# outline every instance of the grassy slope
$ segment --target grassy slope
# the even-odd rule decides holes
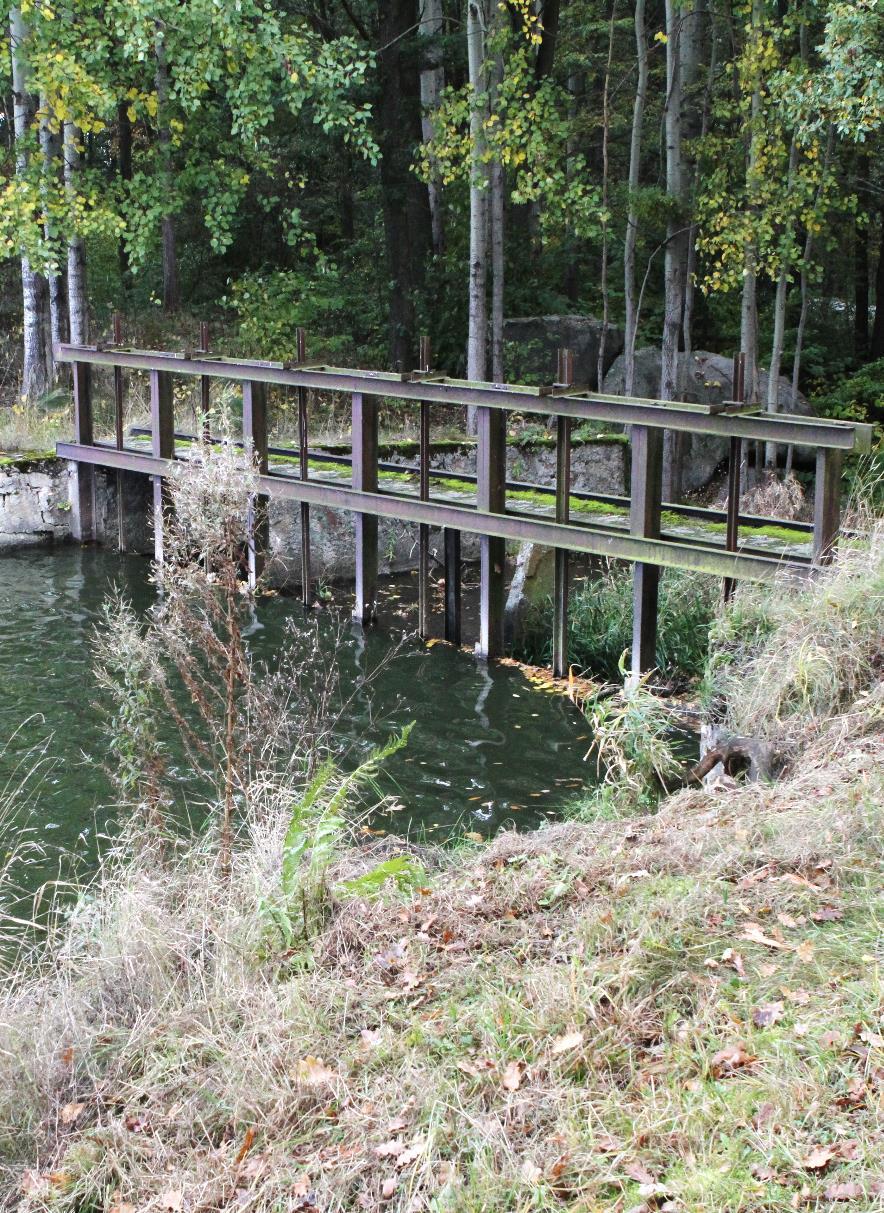
[[[774,711],[788,724],[791,771],[780,783],[680,793],[651,817],[500,836],[490,847],[429,856],[428,886],[411,896],[340,903],[307,949],[280,955],[260,911],[260,891],[277,881],[282,825],[254,825],[240,852],[230,889],[220,888],[209,848],[196,848],[163,872],[149,856],[107,872],[37,972],[9,981],[0,999],[0,1165],[7,1207],[28,1210],[394,1209],[399,1210],[744,1210],[884,1207],[881,1103],[884,1086],[880,960],[882,825],[884,798],[880,630],[868,602],[881,588],[881,547],[789,608],[776,598],[776,631],[738,655],[731,632],[728,676],[736,703],[739,667],[747,683],[741,709],[761,723],[757,686],[765,651],[809,685],[824,663],[808,663],[807,643],[854,644],[849,656],[825,672],[829,692],[787,694],[781,669]],[[339,861],[347,876],[375,863],[378,857],[353,849]],[[840,612],[840,625],[823,634],[815,616]],[[783,642],[789,635],[802,655],[794,662]]]

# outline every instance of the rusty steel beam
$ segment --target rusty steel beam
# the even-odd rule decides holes
[[[785,571],[804,581],[814,572],[809,564],[772,556],[729,552],[666,539],[645,539],[616,530],[556,523],[550,520],[511,513],[487,513],[463,506],[380,492],[368,492],[316,481],[303,482],[293,477],[270,473],[257,479],[259,491],[267,496],[307,502],[316,505],[444,527],[515,541],[527,541],[625,561],[641,561],[666,567],[681,568],[718,577],[728,576],[765,583]],[[127,470],[160,477],[169,474],[174,461],[131,451],[117,451],[112,447],[57,443],[57,457],[72,461]]]
[[[379,396],[457,406],[465,405],[545,415],[567,416],[582,421],[601,421],[730,437],[847,450],[867,450],[871,447],[872,427],[868,425],[779,414],[746,414],[708,413],[678,402],[654,402],[600,393],[536,394],[514,385],[471,384],[437,378],[417,378],[391,373],[328,367],[287,367],[281,363],[188,356],[157,351],[111,350],[61,344],[55,348],[58,361],[162,371],[183,375],[209,376],[231,380],[247,380],[308,389]]]

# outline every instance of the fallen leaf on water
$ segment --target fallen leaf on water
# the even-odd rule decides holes
[[[815,1146],[805,1157],[801,1159],[801,1165],[804,1169],[811,1170],[821,1170],[826,1168],[833,1159],[835,1152],[830,1146]]]
[[[825,1199],[832,1201],[847,1201],[862,1198],[865,1194],[862,1184],[854,1182],[842,1182],[828,1186],[825,1190]]]
[[[60,1111],[60,1116],[61,1122],[65,1125],[70,1125],[77,1119],[84,1108],[85,1104],[81,1102],[71,1102],[64,1105]]]
[[[582,1031],[576,1031],[557,1038],[553,1043],[551,1047],[551,1054],[558,1055],[567,1052],[577,1047],[582,1044],[584,1039]]]
[[[297,1068],[297,1076],[299,1080],[310,1086],[318,1086],[333,1080],[336,1076],[335,1072],[328,1068],[321,1058],[308,1055],[299,1062]]]
[[[755,1026],[761,1028],[772,1026],[782,1018],[785,1010],[783,1002],[780,1001],[760,1006],[755,1008],[752,1015],[752,1021]]]
[[[744,1044],[740,1042],[734,1045],[726,1047],[715,1054],[711,1062],[713,1074],[717,1077],[724,1077],[751,1064],[757,1059],[747,1051]]]
[[[522,1078],[522,1066],[517,1062],[513,1061],[508,1064],[504,1071],[502,1079],[502,1084],[505,1089],[511,1091],[516,1091],[521,1084]]]

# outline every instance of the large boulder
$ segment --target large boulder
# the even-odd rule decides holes
[[[685,374],[685,398],[688,402],[702,404],[717,404],[733,399],[733,375],[732,358],[707,351],[694,351]],[[691,434],[685,436],[684,491],[689,492],[704,487],[727,456],[728,445],[726,440],[705,435]],[[655,399],[659,397],[662,359],[659,347],[647,347],[636,351],[633,396]],[[778,386],[778,402],[780,411],[809,415],[811,410],[805,397],[799,393],[795,409],[791,408],[791,382],[781,375]],[[604,391],[615,394],[624,394],[625,360],[622,354],[614,362],[604,379]],[[759,373],[759,394],[762,401],[767,400],[768,372],[762,369]]]
[[[506,375],[512,383],[530,379],[547,383],[555,382],[557,367],[557,353],[560,348],[568,348],[574,353],[574,381],[579,384],[587,384],[595,390],[598,382],[598,359],[603,323],[594,317],[581,315],[548,315],[507,319],[504,324],[504,340],[506,344]],[[609,325],[606,333],[604,365],[606,372],[623,349],[624,335],[620,329]]]
[[[717,404],[733,399],[733,370],[731,357],[706,351],[694,351],[685,374],[685,400],[692,403]],[[660,347],[646,347],[636,351],[633,395],[638,397],[659,398],[662,360]],[[778,406],[781,411],[809,415],[811,411],[806,398],[799,392],[795,408],[791,407],[791,382],[781,375],[778,386]],[[604,380],[604,391],[622,395],[624,389],[625,357],[621,354],[613,363]],[[762,369],[759,373],[759,396],[761,401],[766,401],[768,388],[768,372]]]

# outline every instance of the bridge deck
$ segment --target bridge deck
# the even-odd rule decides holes
[[[430,527],[443,528],[446,554],[446,636],[459,640],[459,532],[481,536],[480,656],[498,656],[503,648],[504,544],[508,541],[532,541],[557,549],[553,667],[559,675],[567,670],[567,553],[582,552],[630,561],[635,565],[633,670],[637,673],[654,665],[659,568],[679,568],[734,579],[769,580],[783,573],[802,580],[831,558],[839,527],[840,466],[843,452],[869,448],[870,427],[840,422],[757,413],[738,401],[717,409],[679,403],[624,399],[570,386],[570,358],[562,351],[558,384],[545,388],[469,383],[427,373],[397,375],[312,365],[223,359],[212,356],[64,345],[57,354],[74,368],[76,442],[58,444],[58,454],[77,463],[76,523],[82,539],[92,537],[94,465],[150,475],[154,482],[156,554],[162,560],[162,483],[176,457],[172,394],[172,375],[199,378],[205,407],[211,378],[243,383],[243,441],[252,447],[260,469],[259,494],[300,501],[302,514],[302,584],[305,601],[311,594],[309,511],[311,505],[353,511],[357,520],[357,618],[366,623],[373,617],[377,577],[377,518],[386,517],[419,525],[421,629],[425,633],[429,606],[427,549]],[[784,545],[758,531],[775,520],[739,516],[739,469],[744,440],[800,445],[817,449],[815,521],[796,542]],[[663,504],[661,491],[662,435],[665,429],[716,435],[729,440],[731,492],[726,512]],[[608,498],[572,493],[570,482],[570,429],[574,418],[627,424],[632,450],[630,498]],[[480,429],[474,490],[431,489],[429,405],[476,406]],[[557,419],[557,471],[555,487],[508,485],[505,470],[506,412],[539,413]],[[308,445],[307,407],[309,391],[346,392],[352,397],[352,456],[326,460]],[[378,398],[410,399],[420,407],[420,461],[406,472],[378,461]],[[299,408],[299,448],[289,453],[268,446],[267,383],[297,388]],[[125,369],[149,373],[152,420],[148,442],[123,443],[124,377]],[[115,445],[94,441],[91,370],[95,365],[114,368]],[[261,573],[258,536],[252,548],[251,576]],[[549,495],[549,505],[536,501],[537,491]],[[520,486],[532,494],[520,501]]]

